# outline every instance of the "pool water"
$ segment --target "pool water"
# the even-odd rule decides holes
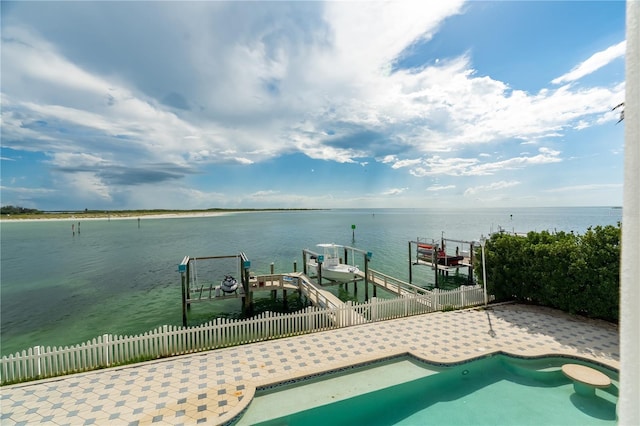
[[[332,375],[267,391],[259,391],[247,410],[236,424],[275,425],[427,425],[611,425],[616,424],[616,407],[619,383],[617,373],[602,367],[572,359],[548,358],[527,360],[497,355],[452,367],[433,366],[408,358]],[[575,394],[571,381],[562,374],[561,366],[566,363],[584,364],[603,372],[613,380],[609,389],[597,389],[595,396],[586,397]]]

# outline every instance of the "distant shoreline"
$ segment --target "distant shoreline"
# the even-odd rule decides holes
[[[314,209],[266,209],[262,210],[256,209],[233,210],[202,211],[124,211],[102,212],[49,213],[26,214],[10,215],[0,215],[0,222],[27,222],[50,221],[86,221],[109,220],[148,219],[197,218],[223,216],[240,213],[253,213],[276,212],[316,210]]]

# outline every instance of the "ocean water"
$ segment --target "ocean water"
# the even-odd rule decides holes
[[[138,334],[166,324],[181,325],[181,287],[177,266],[184,256],[210,256],[235,255],[244,251],[251,261],[251,271],[257,274],[269,273],[272,262],[276,273],[293,271],[294,261],[302,271],[302,249],[315,249],[316,244],[329,242],[354,246],[373,253],[370,268],[404,280],[409,276],[408,241],[420,238],[476,240],[501,226],[506,230],[520,232],[549,230],[582,233],[590,226],[615,224],[621,221],[621,209],[602,207],[583,208],[471,209],[370,209],[233,213],[221,216],[162,219],[143,218],[138,225],[138,219],[82,221],[78,232],[78,224],[70,221],[0,222],[0,354],[6,355],[34,346],[61,346],[81,343],[103,334]],[[194,304],[189,317],[190,326],[221,316],[240,313],[240,299]],[[235,260],[197,263],[198,283],[217,283],[227,273],[233,273],[238,267]],[[433,281],[433,272],[414,267],[414,284],[427,285]],[[364,292],[361,288],[357,298],[363,299]],[[356,225],[354,242],[351,225]]]

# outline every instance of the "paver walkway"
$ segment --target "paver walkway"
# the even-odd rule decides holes
[[[166,424],[220,424],[230,421],[249,404],[257,386],[305,376],[396,355],[408,353],[430,362],[453,363],[499,351],[522,356],[559,355],[577,356],[619,369],[619,334],[615,325],[570,316],[550,309],[516,304],[494,305],[489,310],[477,309],[435,313],[211,351],[156,361],[4,387],[0,388],[0,422],[4,425],[22,424],[29,425],[41,423],[63,425],[117,424],[127,425]]]

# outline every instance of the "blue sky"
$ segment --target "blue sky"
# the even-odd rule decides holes
[[[610,109],[624,100],[625,5],[623,1],[588,2],[463,1],[408,2],[1,2],[1,203],[48,210],[101,209],[303,208],[600,206],[622,204],[624,122],[617,124],[619,113]]]

